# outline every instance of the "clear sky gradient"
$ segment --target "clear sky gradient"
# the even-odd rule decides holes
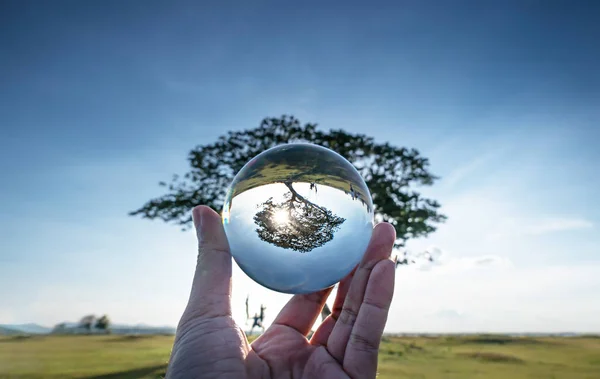
[[[127,213],[163,191],[157,183],[187,169],[186,153],[197,144],[209,143],[226,131],[256,127],[263,117],[292,114],[304,122],[317,122],[323,129],[342,128],[401,146],[415,147],[431,159],[431,169],[443,179],[424,192],[440,201],[450,220],[429,238],[410,242],[411,250],[434,247],[442,253],[439,265],[405,268],[397,271],[397,289],[386,331],[600,331],[600,207],[597,200],[600,193],[600,47],[600,3],[592,1],[519,1],[451,1],[351,2],[239,2],[129,1],[1,1],[0,11],[0,323],[37,322],[48,326],[91,313],[108,313],[115,322],[175,325],[187,300],[196,257],[195,235],[170,225],[129,217]],[[289,297],[261,289],[236,269],[234,275],[234,315],[242,323],[246,293],[254,310],[267,303],[267,323]]]

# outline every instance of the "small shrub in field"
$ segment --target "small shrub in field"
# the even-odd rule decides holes
[[[505,354],[489,352],[473,352],[469,353],[461,353],[460,355],[466,357],[488,362],[501,363],[523,363],[524,361],[520,358],[513,356]]]

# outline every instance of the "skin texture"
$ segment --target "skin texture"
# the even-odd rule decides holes
[[[331,313],[308,341],[307,336],[321,311],[331,289],[327,289],[313,294],[293,296],[266,331],[250,345],[244,333],[231,317],[231,287],[232,259],[220,216],[208,207],[200,206],[193,209],[193,217],[199,243],[198,261],[188,304],[179,323],[166,377],[167,379],[210,378],[236,379],[323,378],[338,378],[367,379],[376,377],[378,350],[394,291],[395,263],[390,257],[395,239],[395,232],[392,224],[380,223],[374,229],[372,238],[361,263],[340,284]]]

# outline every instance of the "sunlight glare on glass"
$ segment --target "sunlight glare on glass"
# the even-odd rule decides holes
[[[282,225],[287,223],[289,219],[288,212],[285,210],[279,210],[274,213],[273,217],[274,223],[275,221],[278,225]]]

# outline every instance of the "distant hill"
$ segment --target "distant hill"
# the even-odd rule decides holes
[[[175,334],[175,328],[168,326],[152,326],[143,324],[135,325],[113,324],[110,328],[112,334],[142,334],[146,335],[161,334]],[[10,324],[0,325],[0,335],[38,334],[48,334],[53,332],[52,328],[45,327],[34,323],[27,324]],[[54,330],[55,333],[62,334],[74,334],[87,333],[87,330],[79,328],[78,323],[66,322],[61,330]]]
[[[0,334],[6,335],[23,334],[47,334],[51,332],[51,328],[45,327],[37,324],[31,323],[26,324],[13,324],[15,325],[8,324],[4,325],[0,325]]]
[[[0,336],[8,336],[21,334],[21,333],[15,330],[9,328],[3,327],[5,326],[0,326]]]
[[[109,333],[119,335],[171,335],[175,334],[175,328],[168,326],[162,326],[158,327],[141,324],[137,325],[111,324]],[[50,333],[57,334],[104,334],[106,331],[93,328],[90,330],[83,328],[77,323],[65,322],[54,328]]]

